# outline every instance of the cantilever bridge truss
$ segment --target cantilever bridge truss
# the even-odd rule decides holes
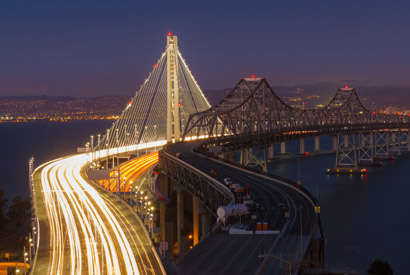
[[[389,157],[390,152],[395,151],[400,154],[400,150],[410,150],[410,117],[402,115],[395,115],[377,114],[366,109],[360,101],[355,89],[347,87],[339,89],[331,101],[324,108],[306,109],[296,109],[288,105],[279,98],[264,78],[245,78],[240,80],[232,91],[221,102],[209,109],[190,116],[182,139],[207,138],[197,150],[203,153],[217,152],[221,153],[237,151],[241,151],[241,159],[246,159],[242,164],[246,166],[254,164],[262,165],[263,171],[267,172],[266,147],[272,144],[289,140],[324,135],[333,135],[336,147],[336,167],[351,166],[357,167],[359,163],[372,162],[375,157]],[[264,160],[259,160],[257,156],[262,151]],[[250,148],[258,149],[255,155]]]
[[[290,107],[277,96],[264,78],[243,78],[235,87],[219,104],[207,110],[191,115],[186,126],[183,137],[200,136],[214,138],[226,136],[235,137],[278,133],[299,130],[316,130],[328,127],[356,127],[373,125],[378,127],[383,126],[409,126],[410,118],[406,116],[375,114],[366,109],[360,101],[355,89],[346,87],[339,89],[333,99],[324,108],[306,109],[298,109]]]

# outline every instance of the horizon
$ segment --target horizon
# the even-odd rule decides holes
[[[398,1],[391,6],[382,1],[347,3],[334,2],[315,4],[300,1],[296,3],[271,3],[255,2],[248,11],[246,20],[239,19],[245,2],[238,1],[235,5],[224,2],[190,3],[172,5],[164,1],[159,10],[157,3],[124,3],[120,5],[106,1],[79,4],[71,1],[60,5],[48,0],[41,3],[27,3],[23,6],[13,2],[3,4],[0,19],[4,41],[0,55],[0,95],[28,95],[45,94],[49,95],[92,96],[103,94],[122,94],[138,90],[165,48],[167,32],[175,33],[179,39],[179,47],[191,70],[203,90],[213,90],[232,86],[242,77],[252,75],[265,75],[271,85],[278,86],[301,85],[308,82],[337,81],[344,79],[381,85],[408,86],[410,82],[407,76],[410,72],[410,37],[404,35],[410,22],[407,13],[410,3]]]
[[[358,85],[349,85],[346,83],[356,82],[351,80],[342,80],[338,81],[322,81],[314,83],[295,84],[283,85],[273,85],[268,81],[272,88],[276,92],[281,92],[274,89],[283,88],[297,88],[307,86],[318,86],[326,84],[327,85],[332,85],[335,87],[334,91],[329,89],[329,92],[336,92],[338,88],[343,88],[344,86],[348,86],[355,89],[366,88],[373,88],[377,89],[384,88],[410,88],[410,84],[406,85],[394,85],[396,84],[388,85],[381,85],[373,84],[375,82],[371,82],[372,84],[367,84],[363,81],[358,81],[361,83]],[[83,98],[103,97],[116,96],[129,96],[133,97],[137,91],[133,91],[133,94],[112,94],[90,95],[79,95],[57,94],[47,94],[43,93],[35,94],[26,94],[16,95],[8,94],[0,95],[0,97],[60,97]],[[234,84],[229,88],[220,88],[203,90],[203,92],[217,92],[230,90],[234,89]],[[360,91],[358,91],[358,92],[360,96]]]

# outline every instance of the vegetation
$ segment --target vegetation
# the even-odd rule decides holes
[[[5,197],[4,190],[0,188],[0,225],[5,219],[5,212],[7,208],[7,205],[8,201]]]
[[[31,205],[30,203],[30,199],[22,199],[21,196],[17,196],[12,200],[12,204],[9,208],[9,210],[7,214],[9,218],[14,219],[12,218],[20,217],[24,216],[29,213]]]
[[[367,271],[368,274],[375,275],[393,275],[393,271],[390,265],[387,261],[383,261],[379,259],[375,259],[371,264],[368,270]]]

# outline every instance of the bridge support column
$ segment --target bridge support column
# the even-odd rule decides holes
[[[407,129],[406,133],[405,131],[407,146],[407,150],[410,151],[410,129]]]
[[[313,150],[318,151],[320,150],[320,138],[321,137],[317,136],[315,138],[315,149]]]
[[[301,154],[305,154],[305,140],[306,139],[302,138],[298,141],[300,141],[300,149],[299,153]]]
[[[184,219],[183,212],[183,190],[184,189],[176,187],[177,197],[177,232],[178,252],[178,256],[180,257],[183,253],[183,238],[182,234],[183,228],[183,223]]]
[[[396,143],[398,152],[398,155],[401,155],[401,151],[402,147],[401,149],[402,137],[402,131],[399,129],[396,133],[396,141],[395,139]]]
[[[241,165],[242,165],[246,166],[250,160],[250,150],[252,149],[245,149],[241,151],[241,157],[240,161]]]
[[[166,208],[165,201],[161,201],[163,202],[160,202],[160,218],[161,236],[161,241],[163,241],[163,243],[166,239],[165,235],[166,233],[165,219],[166,215]]]
[[[359,154],[358,158],[359,158],[358,162],[361,164],[369,164],[373,165],[374,151],[374,141],[373,132],[367,133],[360,132],[358,136],[359,138],[359,143],[358,154]]]
[[[402,139],[402,132],[399,128],[397,131],[392,131],[391,134],[391,144],[390,151],[396,151],[398,155],[401,155]]]
[[[202,238],[207,234],[208,234],[210,230],[210,226],[209,213],[207,211],[203,211],[202,216],[202,234],[201,238]]]
[[[344,135],[344,148],[348,148],[349,146],[349,135]]]
[[[333,136],[333,151],[336,152],[338,148],[339,144],[338,146],[339,142],[339,136]]]
[[[286,142],[281,142],[281,149],[280,153],[282,154],[286,154]]]
[[[351,135],[344,135],[343,138],[343,142],[340,142],[340,136],[339,134],[337,137],[337,141],[339,141],[339,142],[336,154],[336,163],[335,167],[357,167],[357,157],[356,138],[355,134],[351,134]],[[349,137],[351,136],[351,140]]]
[[[380,158],[389,158],[390,156],[390,142],[389,131],[381,132],[375,131],[374,134],[374,139],[375,157]]]
[[[274,144],[270,144],[272,145],[268,146],[268,158],[272,159],[274,156]]]
[[[199,205],[199,201],[197,198],[193,197],[193,246],[195,246],[199,241],[199,215],[198,211]]]

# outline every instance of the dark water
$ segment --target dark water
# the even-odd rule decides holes
[[[367,176],[326,176],[325,169],[334,166],[334,154],[300,157],[300,176],[302,184],[314,194],[318,187],[324,233],[328,239],[326,260],[331,267],[339,268],[350,267],[357,270],[360,274],[365,274],[370,262],[376,258],[387,260],[392,266],[396,274],[408,274],[408,258],[410,251],[410,153],[396,158],[394,162],[385,162],[381,168],[369,168]],[[59,157],[75,153],[77,148],[87,142],[91,134],[103,133],[113,123],[109,121],[80,121],[68,123],[52,123],[48,122],[34,123],[0,124],[0,184],[10,199],[17,195],[28,196],[28,159],[32,154],[35,158],[35,166]],[[298,160],[294,157],[286,160],[276,161],[270,164],[270,172],[278,174],[297,181]],[[331,149],[331,139],[325,137],[321,139],[323,149]],[[288,151],[297,152],[299,148],[298,142],[288,142]],[[307,140],[306,145],[308,152],[313,149],[313,140]],[[278,144],[275,149],[280,150]]]
[[[367,274],[367,268],[374,259],[379,258],[389,262],[396,274],[409,274],[408,265],[410,250],[410,154],[406,153],[392,161],[384,161],[382,167],[372,168],[367,168],[368,172],[365,176],[351,176],[345,175],[339,176],[327,175],[324,169],[333,167],[335,160],[335,155],[331,154],[302,157],[298,160],[294,158],[286,160],[277,161],[270,164],[269,171],[296,181],[298,176],[298,164],[300,167],[300,181],[313,195],[318,191],[321,208],[321,215],[324,232],[328,239],[326,260],[331,267],[340,268],[349,267],[356,270],[361,274]],[[331,138],[323,137],[321,141],[325,150],[331,148]],[[287,147],[289,151],[297,152],[299,148],[298,142],[290,142]],[[313,149],[313,139],[307,141],[308,151]]]
[[[0,185],[4,190],[9,201],[13,198],[18,195],[25,197],[29,196],[28,181],[28,162],[30,157],[34,156],[35,160],[34,165],[36,167],[47,161],[60,157],[76,153],[76,148],[81,147],[90,140],[90,135],[98,133],[104,133],[107,128],[111,126],[112,121],[78,121],[69,123],[55,122],[15,123],[0,123]]]

